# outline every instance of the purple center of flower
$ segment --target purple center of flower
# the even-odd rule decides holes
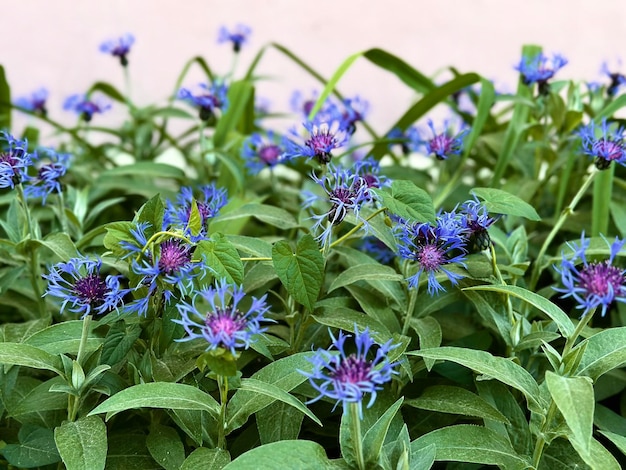
[[[103,301],[108,288],[104,280],[97,274],[90,274],[77,280],[74,285],[74,290],[76,294],[85,304],[96,305]]]
[[[608,294],[617,294],[624,283],[624,277],[621,270],[613,266],[608,261],[600,263],[590,263],[580,271],[579,282],[580,287],[586,290],[589,294],[604,297]]]
[[[593,146],[593,152],[597,155],[605,159],[610,161],[617,160],[621,159],[624,154],[624,149],[620,143],[605,139],[601,139],[596,142]]]
[[[432,244],[427,244],[420,248],[416,255],[416,259],[422,268],[426,271],[436,271],[446,261],[445,252],[437,246]]]
[[[243,313],[237,309],[233,312],[231,307],[227,307],[226,309],[218,308],[207,316],[205,320],[206,325],[214,335],[219,335],[231,337],[238,332],[244,330],[246,322]]]
[[[158,263],[158,267],[161,272],[167,275],[171,275],[184,266],[191,262],[191,253],[188,246],[183,246],[179,240],[168,240],[161,244],[161,254]]]
[[[270,166],[272,166],[276,164],[282,152],[281,148],[278,146],[273,144],[269,144],[261,147],[258,152],[259,158],[265,163]]]
[[[327,163],[331,161],[332,156],[330,152],[336,145],[335,137],[327,131],[321,131],[313,135],[305,143],[305,145],[312,149],[315,155],[321,163]]]
[[[306,117],[307,116],[308,116],[313,108],[315,101],[311,100],[308,100],[304,102],[303,107],[303,111]]]
[[[19,161],[12,153],[6,153],[2,152],[4,153],[0,153],[0,163],[5,163],[12,167],[16,170],[15,168]]]
[[[430,140],[429,144],[431,152],[435,154],[439,158],[444,158],[453,151],[453,142],[455,141],[448,136],[444,134],[439,134]]]
[[[371,364],[368,362],[358,358],[354,354],[349,356],[341,362],[341,365],[334,371],[333,378],[338,381],[344,383],[357,384],[369,381],[369,374],[371,370]]]

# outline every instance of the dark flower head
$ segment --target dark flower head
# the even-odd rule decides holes
[[[286,158],[304,157],[310,158],[315,158],[322,164],[326,164],[330,162],[332,158],[332,151],[337,148],[341,147],[347,143],[348,138],[345,132],[339,129],[339,124],[336,120],[332,126],[326,123],[318,125],[311,122],[307,122],[303,124],[307,131],[308,135],[301,139],[304,143],[297,143],[292,140],[287,141],[288,146],[286,154]],[[300,137],[294,129],[292,133],[294,137]]]
[[[209,121],[216,117],[216,110],[220,110],[222,113],[226,111],[228,104],[227,95],[228,87],[223,83],[216,81],[209,85],[202,83],[197,86],[195,90],[187,88],[181,88],[178,93],[177,98],[186,101],[199,109],[199,116],[202,121]]]
[[[398,128],[393,128],[387,135],[387,139],[393,142],[388,143],[390,149],[397,144],[401,144],[402,153],[406,156],[413,152],[415,152],[421,147],[423,140],[417,127],[412,126],[403,131]]]
[[[249,37],[251,33],[251,29],[249,26],[242,24],[238,24],[231,30],[230,30],[224,26],[221,27],[219,32],[218,39],[218,43],[224,43],[228,42],[232,43],[234,53],[237,53],[240,51],[242,46],[248,42]]]
[[[368,189],[369,188],[382,188],[390,185],[391,181],[385,176],[380,174],[380,163],[372,157],[367,157],[355,161],[352,168],[352,171],[363,179]]]
[[[66,110],[72,111],[80,115],[86,122],[90,122],[94,114],[102,113],[108,110],[112,107],[111,103],[103,99],[90,97],[88,98],[86,95],[76,94],[67,98],[63,107]]]
[[[127,56],[130,51],[131,46],[134,44],[135,40],[134,36],[128,33],[120,37],[103,42],[100,46],[100,51],[119,58],[122,66],[126,67],[128,64]]]
[[[164,225],[182,230],[185,235],[190,237],[194,242],[206,237],[208,224],[210,220],[216,216],[221,208],[227,203],[227,191],[223,188],[218,188],[213,184],[201,186],[199,189],[202,197],[195,199],[193,189],[189,187],[182,187],[176,199],[175,203],[169,200],[166,203],[166,208],[164,218]],[[200,231],[197,235],[191,234],[190,221],[190,217],[194,200],[199,213],[201,225]]]
[[[622,85],[626,84],[626,76],[623,74],[610,68],[608,62],[604,62],[601,67],[601,73],[607,77],[610,81],[607,87],[607,96],[610,98],[614,96],[618,93],[619,89]],[[621,62],[620,60],[617,67],[621,66]]]
[[[492,243],[487,229],[498,219],[490,217],[484,204],[475,199],[469,200],[462,204],[460,216],[462,225],[465,229],[465,235],[468,240],[467,246],[473,249],[480,251],[488,249]]]
[[[337,339],[330,333],[332,343],[328,350],[320,348],[309,360],[313,366],[312,372],[299,371],[307,377],[319,395],[306,403],[308,404],[326,398],[337,401],[335,405],[342,403],[345,409],[348,404],[357,403],[361,413],[361,405],[366,393],[371,395],[367,406],[371,407],[375,402],[378,391],[382,390],[382,385],[390,381],[397,372],[394,368],[398,363],[389,363],[388,354],[398,345],[393,345],[391,340],[384,344],[379,346],[374,350],[375,343],[371,337],[368,328],[361,332],[356,329],[354,337],[355,351],[354,347],[348,348],[345,341],[353,335],[347,335],[340,331]]]
[[[514,68],[521,73],[523,83],[526,85],[538,84],[540,94],[544,95],[549,93],[548,81],[554,76],[556,72],[567,64],[568,60],[560,54],[554,54],[550,59],[542,53],[540,53],[532,57],[522,57],[521,62]]]
[[[44,206],[48,195],[54,192],[61,193],[62,189],[60,181],[62,177],[66,174],[70,158],[70,154],[58,153],[55,150],[48,148],[38,150],[36,157],[35,166],[38,167],[37,176],[26,176],[24,192],[28,197],[41,198]]]
[[[458,217],[453,213],[448,213],[438,216],[436,226],[428,223],[408,223],[402,221],[398,224],[394,233],[398,244],[399,255],[403,258],[413,261],[418,265],[418,272],[407,279],[410,288],[417,288],[422,272],[428,276],[428,293],[432,295],[445,290],[436,277],[439,273],[444,273],[454,286],[463,277],[459,274],[451,271],[445,266],[456,264],[464,265],[465,258],[467,251],[464,234],[464,229],[458,221]]]
[[[20,184],[25,179],[27,168],[32,165],[32,160],[31,156],[28,152],[28,144],[26,140],[20,140],[16,139],[5,130],[0,133],[0,188],[14,188],[16,184]]]
[[[582,147],[585,154],[594,158],[594,162],[597,168],[601,170],[607,169],[613,161],[622,165],[626,165],[626,151],[624,147],[624,130],[621,126],[609,124],[606,119],[603,119],[599,127],[593,120],[589,125],[581,127],[578,133],[582,140]]]
[[[254,336],[262,333],[268,329],[261,326],[261,322],[273,321],[264,317],[270,308],[266,303],[266,295],[258,299],[253,297],[250,306],[246,309],[241,304],[245,296],[242,286],[229,284],[223,279],[217,283],[215,288],[211,286],[197,292],[190,303],[182,301],[177,304],[177,308],[181,316],[181,320],[173,320],[183,326],[188,335],[178,341],[188,341],[199,338],[203,339],[208,343],[206,351],[221,348],[228,350],[235,356],[237,349],[248,349],[255,340]]]
[[[377,238],[373,236],[367,236],[362,239],[359,245],[360,251],[363,251],[367,253],[382,264],[387,264],[391,262],[396,256],[396,255],[390,248]]]
[[[69,304],[71,312],[78,313],[83,317],[90,314],[104,314],[117,309],[123,305],[123,298],[130,290],[120,288],[119,276],[108,275],[104,277],[100,272],[102,263],[100,259],[94,260],[83,256],[71,259],[66,263],[59,263],[51,267],[48,274],[43,276],[48,282],[48,288],[44,294],[59,298],[63,301],[60,309],[61,314]]]
[[[600,262],[588,262],[585,251],[589,248],[590,240],[585,238],[583,232],[580,245],[568,244],[574,253],[573,256],[562,254],[562,259],[560,267],[554,267],[561,276],[561,281],[564,287],[554,289],[563,293],[562,297],[573,297],[578,304],[576,308],[584,310],[582,316],[599,307],[603,310],[601,316],[605,315],[608,308],[615,301],[626,302],[626,271],[613,265],[616,256],[625,244],[625,240],[615,239],[612,245],[605,239],[610,248],[610,259]]]
[[[48,90],[44,88],[40,88],[29,95],[20,97],[15,100],[15,105],[24,109],[28,111],[36,113],[40,113],[41,115],[46,116],[47,112],[46,103],[49,94]]]
[[[242,149],[242,153],[245,163],[251,174],[257,174],[262,170],[266,168],[271,168],[279,164],[287,161],[285,154],[285,139],[278,138],[272,131],[268,131],[265,136],[259,133],[252,134],[244,143]]]
[[[449,126],[448,121],[444,122],[444,131],[440,133],[436,131],[432,120],[428,120],[428,125],[432,132],[433,137],[430,139],[425,141],[426,153],[435,155],[436,158],[440,160],[445,160],[453,155],[460,155],[463,149],[463,138],[469,131],[469,129],[464,129],[455,135]]]
[[[361,205],[372,200],[366,180],[349,170],[329,164],[326,174],[321,178],[314,174],[310,175],[314,181],[321,186],[325,193],[325,196],[320,197],[312,193],[307,193],[304,207],[310,207],[320,200],[330,204],[330,209],[322,214],[311,216],[316,221],[311,230],[316,231],[327,221],[326,227],[317,238],[324,244],[331,234],[333,226],[341,223],[349,212],[351,211],[359,221],[364,222],[364,227],[368,226],[360,215]]]

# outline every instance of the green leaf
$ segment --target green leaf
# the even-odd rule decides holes
[[[215,218],[215,222],[222,222],[247,217],[254,217],[268,224],[281,229],[290,229],[299,227],[299,224],[292,214],[281,208],[263,204],[253,203],[248,203],[234,210],[219,216]]]
[[[480,198],[484,200],[484,205],[490,213],[518,216],[534,221],[539,221],[541,218],[532,206],[517,196],[503,190],[492,188],[474,188],[470,191]]]
[[[569,440],[574,448],[583,459],[592,469],[605,470],[619,470],[623,468],[621,466],[609,450],[596,440],[592,438],[591,443],[591,449],[589,454],[585,455],[577,440]]]
[[[306,234],[297,242],[295,254],[287,241],[280,241],[275,243],[272,249],[272,256],[274,267],[279,278],[292,297],[311,311],[313,310],[324,279],[324,259],[316,242],[311,235]]]
[[[471,425],[456,425],[435,430],[411,442],[411,452],[415,451],[431,445],[436,445],[436,461],[451,461],[466,462],[490,465],[496,465],[507,470],[524,469],[530,467],[530,462],[517,455],[508,440],[487,428]]]
[[[101,178],[112,177],[118,177],[124,175],[129,175],[156,178],[171,178],[179,180],[184,180],[185,176],[184,171],[179,168],[168,164],[144,161],[132,164],[115,167],[102,172]]]
[[[10,417],[21,423],[29,423],[49,427],[55,427],[58,423],[58,419],[54,412],[60,412],[66,415],[68,402],[67,395],[59,393],[50,393],[51,387],[58,385],[67,384],[63,378],[57,376],[34,387],[30,386],[26,388],[27,392],[23,395],[19,392],[19,388],[13,388],[12,393],[19,393],[20,397],[15,406],[10,405],[11,400],[5,400]],[[65,409],[65,413],[61,412]]]
[[[118,91],[115,87],[108,83],[104,82],[97,82],[91,86],[87,93],[89,96],[95,91],[99,91],[108,96],[114,100],[122,103],[126,103],[126,99],[121,92]]]
[[[591,235],[595,237],[608,232],[610,213],[610,205],[612,198],[613,185],[615,165],[611,165],[608,169],[596,173],[593,183],[593,192],[591,214]]]
[[[19,444],[8,444],[3,447],[1,451],[9,464],[18,468],[33,468],[53,464],[62,460],[57,450],[54,440],[53,430],[30,425],[23,425],[20,429],[18,434]]]
[[[603,374],[626,363],[626,327],[617,327],[604,330],[584,340],[586,347],[580,363],[575,375],[590,377],[594,381]]]
[[[237,251],[233,245],[225,236],[220,233],[211,234],[211,239],[199,242],[194,252],[193,259],[198,260],[205,259],[207,264],[215,271],[215,278],[225,278],[229,283],[242,284],[244,275],[243,264]]]
[[[577,441],[575,446],[583,458],[587,461],[591,451],[590,447],[591,443],[593,428],[594,405],[595,401],[592,382],[588,377],[564,377],[547,370],[545,377],[546,383],[551,395],[572,433],[569,437],[570,441]]]
[[[368,265],[353,266],[341,272],[333,281],[327,292],[331,292],[336,289],[359,281],[381,281],[385,280],[394,281],[399,281],[403,280],[403,276],[396,272],[393,268],[379,264],[366,264]]]
[[[483,285],[465,288],[464,291],[471,291],[469,290],[500,292],[498,293],[508,294],[521,299],[543,312],[553,320],[563,335],[568,338],[574,333],[575,328],[570,318],[556,305],[544,297],[521,287],[510,285]]]
[[[211,449],[200,447],[194,450],[185,460],[179,470],[220,470],[230,463],[231,460],[228,451],[217,448]]]
[[[55,443],[67,470],[95,470],[104,469],[107,455],[107,437],[106,426],[99,417],[92,416],[81,418],[74,422],[69,421],[60,426],[55,429],[54,434]]]
[[[425,317],[423,318],[415,318],[411,319],[411,325],[418,335],[420,347],[421,349],[434,348],[441,346],[442,334],[441,326],[438,321],[432,317]],[[429,372],[432,368],[435,361],[424,357],[424,361]]]
[[[304,416],[302,413],[293,407],[281,401],[276,401],[256,413],[256,422],[261,444],[266,444],[283,440],[297,439],[299,435]]]
[[[148,436],[146,440],[147,447],[151,455],[157,463],[167,470],[179,470],[185,459],[185,450],[182,442],[176,430],[172,427],[154,424],[151,428]]]
[[[360,331],[369,330],[372,337],[377,343],[382,344],[392,338],[390,330],[379,321],[358,311],[344,307],[340,307],[322,304],[318,306],[313,317],[316,322],[323,325],[347,331],[354,331],[356,325]]]
[[[68,235],[62,232],[56,232],[58,233],[53,233],[45,237],[45,239],[33,241],[47,248],[51,251],[58,257],[60,261],[67,262],[71,258],[78,257],[78,252],[74,244]]]
[[[135,218],[138,223],[146,222],[150,224],[150,232],[155,232],[161,230],[163,223],[165,209],[160,194],[157,194],[147,201],[139,210]]]
[[[286,440],[272,443],[260,446],[246,452],[238,457],[229,464],[224,467],[224,470],[276,470],[277,466],[288,462],[289,468],[298,469],[315,469],[323,470],[329,467],[330,463],[326,455],[324,448],[315,442],[304,440]]]
[[[305,381],[306,377],[299,371],[312,371],[312,364],[308,359],[314,353],[298,353],[278,360],[269,364],[251,376],[252,379],[272,384],[286,392],[290,391]],[[237,390],[228,403],[226,419],[227,426],[226,430],[228,434],[243,425],[251,415],[264,408],[275,401],[275,398],[255,393],[245,390]]]
[[[193,386],[179,383],[154,382],[132,386],[121,391],[106,400],[90,412],[89,416],[101,413],[107,413],[107,419],[122,411],[139,408],[153,408],[193,410],[203,410],[215,417],[219,417],[219,405],[212,396]]]
[[[17,365],[39,369],[43,369],[52,371],[62,376],[62,364],[60,358],[34,346],[28,344],[16,343],[0,343],[0,363],[6,364]]]
[[[532,375],[523,368],[511,360],[500,357],[494,356],[488,352],[458,347],[442,347],[438,348],[406,352],[406,354],[441,360],[447,360],[457,363],[507,384],[523,393],[528,401],[529,409],[541,413],[545,412],[546,405],[540,397],[539,387]]]
[[[495,90],[492,82],[483,78],[480,78],[481,86],[479,99],[477,107],[476,116],[472,124],[471,129],[464,143],[463,157],[469,155],[475,143],[480,136],[485,123],[490,113],[495,100]]]
[[[223,147],[226,143],[228,134],[235,129],[244,114],[247,103],[253,93],[253,88],[250,82],[246,80],[239,80],[231,83],[228,90],[227,97],[229,104],[226,112],[218,120],[213,137],[215,147]]]
[[[626,455],[626,437],[609,431],[599,431],[602,435],[609,439],[622,453],[622,454]]]
[[[364,457],[366,464],[376,465],[378,463],[382,449],[384,443],[392,421],[403,402],[404,398],[401,397],[378,419],[371,428],[367,430],[363,436],[363,443]]]
[[[202,221],[202,217],[199,211],[196,200],[194,199],[191,204],[190,212],[187,227],[191,233],[194,237],[198,235],[201,231],[203,227]]]
[[[435,460],[436,456],[436,447],[433,443],[422,448],[417,449],[411,448],[410,459],[410,470],[429,470],[432,466]]]
[[[106,470],[137,470],[156,469],[160,468],[150,455],[146,447],[146,436],[141,432],[131,432],[127,431],[122,433],[110,433],[108,437],[108,451],[106,465]]]
[[[11,129],[11,97],[10,88],[6,76],[5,72],[4,67],[0,65],[0,129]]]
[[[426,388],[420,397],[406,401],[406,405],[421,409],[439,412],[456,414],[481,418],[483,419],[496,421],[502,423],[509,424],[509,420],[499,411],[477,395],[465,389],[458,387],[442,385],[439,385]]]
[[[417,186],[413,182],[406,180],[395,180],[391,186],[391,194],[387,190],[379,189],[371,189],[376,195],[382,199],[383,205],[387,207],[389,211],[407,220],[435,223],[435,212],[433,203],[431,198],[427,192]]]
[[[124,222],[115,222],[109,223],[104,226],[106,230],[106,235],[104,236],[103,243],[104,247],[111,251],[115,256],[120,257],[125,254],[125,250],[121,247],[120,242],[125,241],[132,243],[136,243],[134,237],[130,234],[130,230],[135,228],[135,224],[131,222],[122,221]]]
[[[287,392],[276,386],[269,383],[251,378],[247,379],[242,379],[239,390],[249,391],[259,395],[264,395],[287,404],[293,407],[321,426],[323,425],[319,420],[303,403]]]
[[[364,57],[376,65],[394,74],[404,83],[419,93],[426,93],[432,90],[437,86],[427,77],[416,70],[404,61],[396,56],[384,50],[374,48],[363,53]]]
[[[70,320],[61,323],[55,324],[35,333],[24,341],[24,343],[37,347],[51,354],[77,354],[80,343],[83,327],[83,320]],[[87,339],[85,352],[95,351],[103,342],[103,339],[94,336],[92,331]]]

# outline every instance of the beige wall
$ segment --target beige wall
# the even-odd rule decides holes
[[[365,0],[178,0],[0,0],[2,20],[2,39],[0,43],[0,63],[4,65],[15,96],[44,85],[51,90],[50,114],[67,122],[72,122],[70,115],[61,109],[62,100],[69,94],[82,91],[95,80],[106,80],[123,87],[122,73],[115,60],[99,52],[98,47],[102,40],[127,32],[134,33],[137,41],[129,57],[133,84],[133,99],[142,104],[163,99],[170,93],[185,61],[194,55],[202,55],[217,72],[226,72],[230,65],[230,47],[215,43],[219,26],[243,22],[254,28],[251,43],[242,52],[238,70],[242,71],[263,44],[274,41],[287,46],[324,75],[329,76],[346,57],[358,51],[377,46],[394,53],[428,75],[449,64],[463,71],[477,71],[512,88],[517,78],[512,68],[519,59],[520,46],[525,43],[540,43],[548,51],[559,51],[571,60],[559,77],[591,80],[598,79],[600,63],[607,59],[614,60],[622,54],[626,43],[626,4],[619,0],[607,0],[593,4],[583,0],[443,0],[439,1]],[[372,103],[371,122],[380,132],[405,110],[412,95],[402,83],[363,60],[358,62],[339,87],[346,94],[362,94]],[[287,110],[290,94],[296,88],[311,89],[316,83],[278,52],[270,50],[262,61],[259,72],[276,80],[260,83],[258,93],[269,98],[275,111]],[[201,77],[197,75],[188,82],[193,83]]]

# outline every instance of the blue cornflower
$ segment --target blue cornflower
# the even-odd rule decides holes
[[[26,140],[20,140],[15,138],[6,131],[1,131],[0,136],[0,188],[14,188],[16,184],[20,184],[26,177],[27,168],[32,165],[32,160],[31,156],[28,152],[28,144]]]
[[[345,410],[346,406],[351,403],[357,403],[359,407],[359,412],[361,416],[361,404],[366,393],[371,395],[367,407],[371,407],[375,402],[378,391],[382,390],[382,385],[390,381],[397,372],[394,368],[398,363],[390,363],[388,359],[389,352],[398,345],[393,345],[391,340],[379,346],[374,353],[371,347],[375,345],[367,327],[363,332],[359,332],[357,327],[354,337],[357,352],[350,352],[346,346],[346,339],[353,335],[347,335],[340,331],[336,339],[329,330],[332,341],[330,349],[318,349],[315,355],[308,359],[313,365],[312,372],[299,371],[309,379],[310,383],[319,395],[306,403],[308,404],[326,398],[337,401],[335,407],[341,402]]]
[[[134,36],[128,33],[120,37],[103,42],[100,46],[100,51],[104,53],[110,54],[115,57],[119,57],[121,65],[125,67],[128,65],[128,61],[127,56],[130,51],[131,46],[134,44],[135,40]]]
[[[200,199],[195,199],[193,191],[191,187],[182,187],[176,198],[175,203],[167,199],[164,217],[164,226],[169,226],[180,229],[195,242],[206,237],[208,224],[210,220],[216,216],[221,208],[227,203],[227,191],[223,188],[218,188],[213,184],[208,185],[204,185],[199,188],[202,195]],[[196,235],[191,234],[189,224],[192,205],[195,200],[201,220],[201,231]]]
[[[624,147],[624,128],[618,125],[612,126],[605,118],[599,127],[595,122],[591,121],[589,125],[581,127],[578,133],[582,140],[583,153],[594,158],[594,162],[596,167],[601,170],[607,169],[613,161],[622,165],[626,165],[626,151]],[[596,132],[599,128],[600,132]]]
[[[123,297],[130,291],[120,287],[120,276],[112,275],[102,276],[101,272],[102,260],[82,257],[71,258],[67,263],[59,263],[51,267],[48,274],[43,276],[48,282],[48,286],[44,296],[49,295],[63,300],[60,310],[61,314],[69,304],[71,312],[78,313],[83,317],[90,314],[104,314],[117,309],[123,305]]]
[[[228,350],[235,356],[237,349],[248,349],[255,340],[254,336],[264,332],[268,329],[260,325],[262,321],[273,321],[264,317],[270,307],[266,304],[266,294],[259,299],[253,297],[250,306],[246,309],[240,309],[240,304],[245,296],[243,287],[227,283],[225,279],[218,281],[215,288],[211,286],[199,290],[192,299],[191,303],[181,301],[176,305],[182,319],[173,321],[184,326],[187,336],[178,341],[189,341],[197,338],[201,338],[208,342],[207,351],[222,348]]]
[[[354,213],[356,219],[364,223],[364,227],[367,227],[366,221],[360,217],[360,211],[362,204],[372,200],[367,181],[352,171],[329,164],[326,174],[320,178],[312,172],[311,176],[314,181],[321,186],[326,194],[324,198],[307,192],[304,207],[310,207],[319,200],[326,200],[331,206],[326,213],[311,216],[315,221],[311,230],[315,231],[326,221],[330,222],[317,238],[324,245],[331,234],[333,226],[341,223],[350,211]]]
[[[302,139],[304,143],[297,143],[292,140],[287,140],[287,147],[286,158],[292,158],[299,157],[316,158],[322,164],[326,164],[330,162],[332,158],[332,150],[343,146],[348,142],[348,137],[345,132],[339,128],[339,124],[336,120],[331,127],[328,123],[322,123],[318,125],[311,122],[307,122],[303,124],[307,131],[308,135]],[[292,130],[293,137],[300,137],[296,130]]]
[[[420,132],[415,126],[412,126],[403,131],[399,128],[394,128],[387,134],[386,139],[393,141],[388,144],[390,149],[397,143],[401,144],[402,153],[406,156],[413,152],[416,152],[422,144],[422,140]]]
[[[484,204],[476,199],[464,202],[461,206],[461,210],[460,214],[462,227],[465,227],[464,234],[468,241],[467,246],[471,248],[480,251],[488,249],[492,243],[487,229],[498,220],[489,216],[488,211]]]
[[[355,161],[352,168],[353,172],[364,179],[368,188],[380,188],[391,185],[391,181],[385,176],[380,174],[380,163],[372,157],[367,157]]]
[[[278,164],[286,162],[285,151],[285,139],[281,139],[269,130],[265,136],[259,133],[254,133],[248,138],[245,141],[242,148],[242,156],[245,160],[245,164],[251,174],[257,174],[262,170],[266,168],[272,168]]]
[[[356,130],[356,123],[363,121],[369,109],[369,103],[358,96],[353,97],[355,98],[348,98],[343,100],[342,106],[338,106],[334,107],[336,115],[334,118],[340,122],[340,129],[344,130],[351,136]]]
[[[91,121],[94,114],[99,113],[103,113],[111,108],[112,106],[110,102],[104,99],[100,98],[87,97],[87,95],[81,94],[73,94],[65,100],[63,108],[66,110],[72,111],[78,114],[87,122]]]
[[[231,30],[230,30],[224,26],[221,27],[219,32],[218,39],[218,43],[223,43],[228,42],[232,43],[234,52],[237,53],[240,51],[242,46],[247,43],[250,35],[252,31],[250,27],[246,25],[242,24],[238,24]]]
[[[54,192],[61,194],[62,190],[60,179],[66,174],[70,158],[70,154],[58,153],[54,150],[49,148],[38,149],[35,164],[38,167],[37,176],[26,176],[24,192],[28,197],[38,198],[42,198],[42,204],[45,205],[47,196]]]
[[[550,59],[542,53],[540,53],[532,57],[523,57],[515,68],[521,73],[523,83],[526,85],[538,84],[540,94],[548,94],[549,91],[548,80],[552,78],[558,70],[565,66],[569,62],[566,58],[559,54],[554,54]]]
[[[609,78],[610,82],[607,88],[607,96],[610,98],[617,94],[620,87],[626,84],[626,77],[624,74],[617,72],[611,70],[607,62],[604,62],[601,67],[601,73]],[[621,62],[617,65],[621,66]]]
[[[177,98],[186,101],[199,109],[199,116],[201,120],[208,121],[216,117],[216,111],[225,112],[228,106],[227,92],[228,88],[226,84],[217,81],[210,84],[200,83],[195,89],[181,88],[178,93]]]
[[[377,238],[373,236],[367,236],[362,239],[359,245],[360,250],[367,253],[382,264],[387,264],[393,260],[397,255],[385,244]]]
[[[46,101],[49,95],[48,89],[42,88],[36,90],[29,95],[20,97],[15,100],[15,105],[20,107],[28,111],[33,112],[37,112],[44,116],[47,114]]]
[[[445,267],[454,264],[464,265],[467,250],[465,242],[465,230],[459,222],[458,217],[453,212],[438,215],[436,226],[429,223],[409,223],[402,221],[398,224],[394,233],[396,237],[400,256],[408,260],[417,262],[418,268],[417,273],[407,279],[410,288],[417,288],[422,272],[428,276],[428,293],[432,295],[445,290],[435,276],[443,272],[454,286],[463,276],[450,270]]]
[[[605,315],[608,308],[614,301],[626,302],[626,271],[613,265],[613,261],[626,242],[616,237],[612,245],[605,239],[610,248],[610,258],[602,262],[588,262],[585,253],[589,246],[590,240],[585,238],[583,232],[580,245],[573,243],[568,245],[574,253],[572,257],[562,254],[561,268],[555,267],[556,271],[560,274],[563,288],[555,288],[556,291],[563,293],[563,298],[572,297],[579,303],[576,308],[583,309],[583,316],[601,305],[602,311],[601,316]]]
[[[428,120],[428,125],[432,132],[433,137],[431,139],[424,141],[425,148],[428,154],[434,154],[437,159],[441,160],[445,160],[453,155],[460,155],[463,149],[463,138],[469,131],[469,129],[463,129],[457,134],[455,136],[448,122],[444,121],[443,127],[446,129],[440,133],[436,131],[432,120]]]

